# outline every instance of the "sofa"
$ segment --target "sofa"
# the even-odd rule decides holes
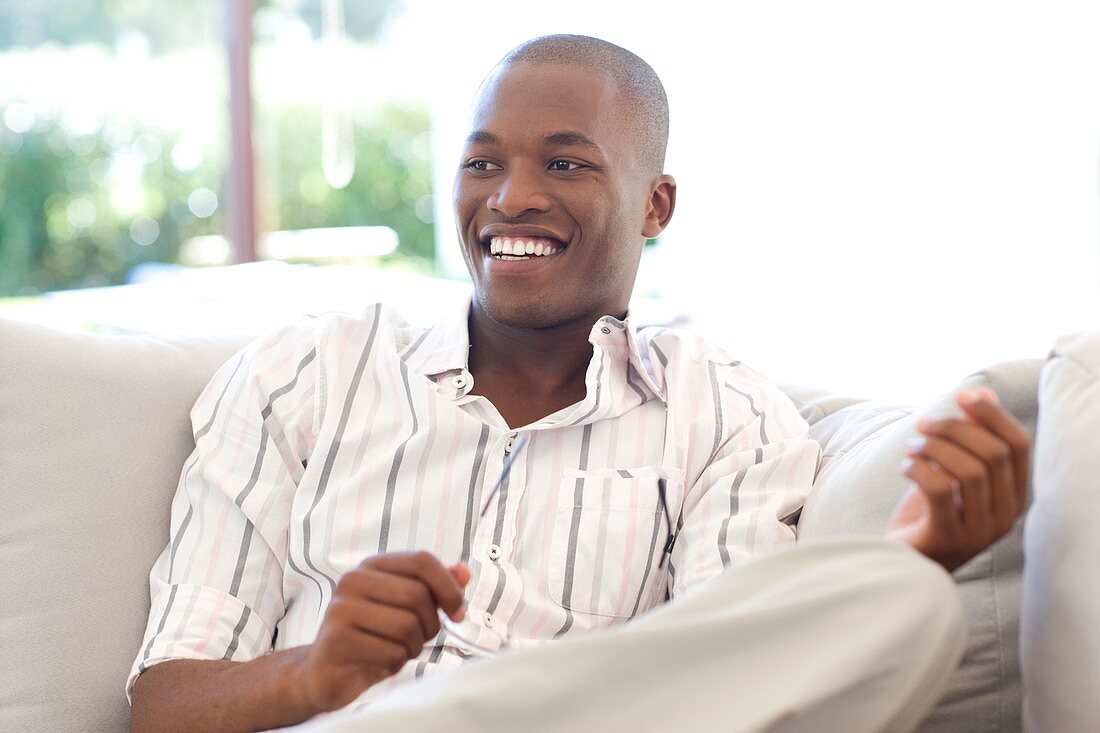
[[[65,331],[43,325],[0,318],[0,731],[121,733],[130,727],[123,685],[144,633],[149,606],[148,571],[169,537],[170,504],[183,464],[194,447],[189,414],[193,403],[216,369],[260,333],[216,337],[94,334]],[[803,385],[779,384],[800,410],[823,449],[813,491],[798,520],[799,538],[854,534],[880,534],[908,482],[897,470],[918,417],[958,415],[953,398],[959,390],[988,385],[1034,437],[1033,503],[1011,533],[955,572],[967,611],[968,648],[943,697],[918,729],[923,733],[1003,733],[1023,730],[1068,733],[1100,729],[1100,583],[1100,542],[1088,522],[1100,506],[1100,385],[1100,332],[1062,336],[1044,356],[995,364],[962,378],[956,388],[925,405],[915,406],[833,394]]]

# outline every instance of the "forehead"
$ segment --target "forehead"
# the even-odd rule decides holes
[[[619,96],[617,85],[610,74],[599,70],[567,65],[519,63],[498,67],[486,81],[475,100],[469,130],[489,132],[503,141],[521,142],[520,138],[538,138],[564,131],[578,132],[609,148],[618,148],[626,136],[623,126],[622,114],[618,114]]]

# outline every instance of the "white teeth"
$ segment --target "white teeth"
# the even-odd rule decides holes
[[[490,253],[502,259],[522,259],[533,256],[547,256],[559,254],[562,250],[543,241],[534,239],[528,240],[503,236],[492,236],[489,241]]]

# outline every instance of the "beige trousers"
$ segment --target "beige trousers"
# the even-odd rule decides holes
[[[910,549],[875,537],[812,540],[737,568],[620,627],[502,654],[399,688],[348,716],[331,716],[288,728],[296,733],[479,733],[494,732],[553,733],[668,731],[718,733],[900,733],[913,730],[938,699],[963,653],[965,636],[962,603],[951,575]]]

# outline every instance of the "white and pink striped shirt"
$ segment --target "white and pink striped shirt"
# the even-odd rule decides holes
[[[146,634],[125,686],[128,700],[138,673],[171,658],[246,660],[314,641],[339,577],[373,554],[426,548],[446,564],[466,561],[472,570],[462,635],[490,648],[519,647],[621,623],[757,554],[794,544],[791,518],[804,503],[816,471],[820,449],[794,405],[771,381],[699,338],[673,329],[642,328],[606,315],[593,324],[585,400],[524,427],[511,430],[488,400],[469,393],[467,309],[428,328],[411,328],[388,307],[373,304],[356,315],[336,311],[301,319],[255,339],[219,368],[190,411],[196,446],[183,469],[171,509],[171,538],[150,572],[151,608]],[[360,707],[403,681],[460,664],[475,652],[444,629],[396,675],[366,691],[343,710]],[[518,435],[528,438],[498,491],[489,496]],[[676,536],[666,559],[669,520]],[[659,500],[664,488],[669,518]]]

